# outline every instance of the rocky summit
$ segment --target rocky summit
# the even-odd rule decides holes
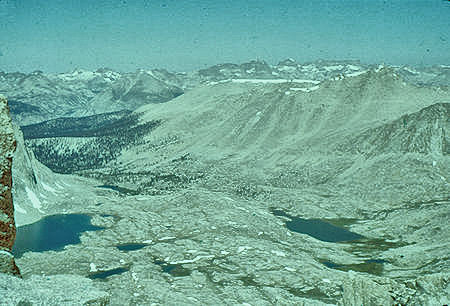
[[[171,78],[168,73],[159,72],[185,91],[167,102],[135,104],[136,109],[52,119],[21,127],[16,133],[18,146],[13,167],[13,194],[17,197],[16,214],[24,239],[38,240],[52,226],[51,221],[67,213],[90,221],[72,243],[55,247],[60,241],[51,241],[43,247],[16,249],[17,262],[25,279],[11,282],[10,288],[0,292],[12,304],[22,302],[56,304],[65,301],[58,292],[70,290],[80,298],[71,297],[74,304],[152,305],[442,305],[450,302],[449,216],[450,200],[450,92],[448,86],[431,82],[421,83],[408,77],[404,68],[377,66],[359,68],[357,62],[300,64],[287,59],[275,66],[256,61],[245,65],[225,64]],[[139,92],[144,92],[150,83],[148,73],[140,83]],[[33,226],[33,236],[26,237],[28,226]],[[67,222],[65,233],[73,232]],[[0,283],[9,282],[6,275]]]

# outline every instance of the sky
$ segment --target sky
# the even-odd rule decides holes
[[[264,60],[272,64],[287,58],[292,58],[302,63],[322,59],[334,60],[355,59],[367,63],[407,64],[419,66],[439,64],[450,65],[450,1],[438,0],[224,0],[122,0],[116,1],[94,0],[0,0],[0,71],[23,71],[66,72],[78,68],[94,70],[105,66],[119,71],[133,71],[137,69],[164,68],[173,71],[188,71],[226,62],[240,63],[255,59]]]

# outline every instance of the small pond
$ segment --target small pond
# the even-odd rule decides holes
[[[347,271],[351,270],[361,272],[368,273],[380,276],[382,274],[385,263],[389,263],[385,260],[381,259],[368,259],[361,263],[355,264],[337,264],[333,262],[327,261],[322,261],[321,263],[329,268],[335,269],[343,271]]]
[[[149,245],[150,244],[142,243],[127,243],[129,244],[124,244],[116,245],[116,248],[120,250],[121,251],[133,251],[141,249]]]
[[[120,267],[114,269],[103,271],[92,272],[87,276],[91,279],[101,279],[103,280],[110,276],[114,275],[118,275],[128,271],[131,270],[127,267]]]
[[[114,185],[108,185],[107,184],[103,185],[96,186],[97,188],[110,189],[116,191],[117,191],[120,193],[130,195],[134,195],[138,194],[137,191],[130,189]]]
[[[171,264],[166,262],[162,260],[154,260],[154,264],[161,266],[163,272],[167,273],[175,277],[181,277],[188,276],[191,274],[191,270],[185,268],[180,264]]]
[[[360,239],[365,237],[358,234],[345,229],[341,227],[336,226],[326,221],[318,219],[306,219],[294,216],[291,216],[282,210],[272,208],[271,212],[275,215],[289,218],[291,220],[285,222],[286,227],[291,231],[306,234],[312,237],[322,241],[331,242],[338,242],[351,241]]]
[[[40,252],[52,250],[56,251],[61,250],[67,245],[80,243],[80,236],[82,232],[89,231],[95,231],[104,229],[103,227],[93,226],[91,223],[91,216],[84,214],[61,214],[57,215],[48,216],[34,223],[18,227],[17,229],[16,240],[12,251],[15,257],[21,257],[26,251]]]

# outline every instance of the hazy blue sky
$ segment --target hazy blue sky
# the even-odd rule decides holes
[[[130,0],[114,1],[92,0],[0,0],[0,71],[30,71],[38,69],[48,72],[70,71],[76,67],[90,69],[108,67],[123,71],[133,71],[138,68],[164,67],[173,70],[190,70],[224,62],[241,62],[256,58],[263,59],[271,63],[290,57],[302,62],[319,59],[359,59],[364,62],[382,62],[398,64],[450,64],[450,1],[436,0],[308,0],[240,0],[216,1],[176,0]]]

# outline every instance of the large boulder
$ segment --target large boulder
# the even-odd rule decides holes
[[[11,192],[12,182],[11,168],[12,164],[12,159],[16,146],[12,124],[6,99],[0,96],[0,182],[0,272],[20,275],[19,270],[15,264],[14,259],[11,253],[12,247],[14,243],[16,232],[14,217],[14,209]]]

